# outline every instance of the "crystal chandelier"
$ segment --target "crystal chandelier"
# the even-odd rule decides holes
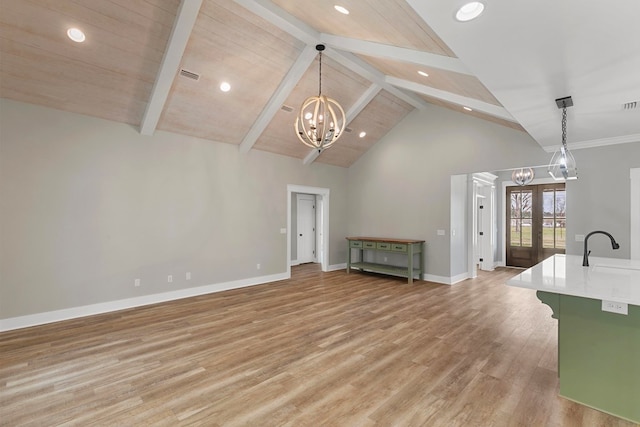
[[[563,110],[562,115],[562,144],[554,154],[548,167],[548,172],[553,179],[557,181],[570,180],[577,180],[577,168],[575,159],[567,147],[566,138],[566,131],[567,115],[566,111],[567,107],[573,106],[572,98],[570,96],[564,98],[556,99],[557,106]]]
[[[317,44],[316,49],[319,53],[319,86],[318,95],[307,98],[303,103],[295,123],[296,134],[302,143],[321,152],[323,150],[333,145],[341,135],[346,122],[343,108],[333,99],[322,94],[321,77],[322,79],[322,52],[326,47],[321,44]]]
[[[533,181],[535,175],[533,168],[520,168],[522,169],[517,169],[513,171],[512,176],[512,181],[519,186],[523,186],[527,185]]]

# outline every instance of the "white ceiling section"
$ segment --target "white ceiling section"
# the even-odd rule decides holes
[[[561,141],[561,113],[554,99],[571,96],[575,106],[568,108],[567,143],[576,148],[627,142],[640,142],[640,108],[624,110],[623,103],[640,100],[640,3],[636,0],[599,1],[595,0],[539,0],[534,2],[486,0],[484,13],[478,19],[468,22],[458,22],[453,18],[454,8],[464,3],[447,0],[407,0],[413,8],[536,141],[548,151],[555,149]]]
[[[240,151],[262,150],[297,158],[307,164],[316,162],[349,167],[412,110],[434,104],[528,133],[550,152],[560,143],[560,113],[553,100],[572,95],[575,105],[568,110],[568,141],[572,148],[640,141],[640,101],[636,109],[623,109],[622,104],[640,100],[640,2],[636,0],[599,1],[545,0],[534,2],[485,0],[485,12],[478,19],[461,24],[453,16],[464,1],[438,0],[143,0],[134,2],[122,0],[0,0],[0,96],[135,125],[146,135],[158,129],[238,145]],[[320,153],[301,144],[294,133],[295,114],[305,98],[318,92],[318,63],[315,45],[324,42],[322,92],[338,101],[347,113],[348,127],[336,145]],[[73,43],[65,36],[68,27],[78,27],[88,35],[84,43]],[[333,8],[338,3],[351,11],[343,16]],[[199,75],[197,81],[181,75],[180,69]],[[232,84],[230,92],[219,91],[223,80]]]

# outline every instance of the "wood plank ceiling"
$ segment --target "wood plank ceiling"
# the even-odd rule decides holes
[[[475,76],[470,74],[445,44],[404,0],[351,0],[340,3],[352,12],[346,16],[335,11],[333,3],[310,0],[203,0],[192,27],[186,31],[175,23],[185,11],[179,0],[0,0],[0,93],[2,97],[145,127],[239,145],[241,152],[256,149],[298,158],[309,164],[314,161],[348,168],[412,110],[433,103],[517,129],[522,129]],[[322,92],[338,100],[347,113],[348,128],[336,145],[320,154],[299,143],[292,128],[298,108],[304,99],[318,91],[318,62],[314,44],[321,42],[328,46],[323,57]],[[164,57],[165,51],[182,35],[187,41],[176,69]],[[69,27],[80,27],[88,37],[84,43],[72,43],[65,34]],[[161,72],[170,73],[169,88],[166,100],[159,94]],[[153,106],[161,112],[156,126],[153,121],[146,123],[145,111]],[[179,75],[180,68],[199,75],[198,81]],[[229,93],[218,90],[222,81],[232,84]],[[468,104],[474,111],[462,110]]]

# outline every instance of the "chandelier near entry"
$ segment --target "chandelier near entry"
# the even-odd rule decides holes
[[[333,145],[341,135],[345,124],[345,114],[343,109],[337,101],[322,94],[322,52],[326,47],[321,44],[317,44],[316,49],[319,53],[319,86],[318,95],[307,98],[303,103],[295,123],[296,134],[302,143],[321,152],[323,150]]]
[[[567,146],[566,140],[567,108],[573,106],[573,102],[571,96],[568,97],[556,99],[557,106],[562,109],[562,144],[554,154],[548,167],[548,172],[553,179],[557,181],[568,180],[577,180],[577,167],[575,159]]]
[[[535,175],[533,168],[521,168],[513,171],[512,176],[512,181],[519,186],[523,186],[527,185],[533,181]]]

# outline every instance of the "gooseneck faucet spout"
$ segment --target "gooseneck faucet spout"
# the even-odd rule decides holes
[[[584,246],[583,261],[582,266],[589,266],[588,257],[591,251],[588,248],[588,240],[591,235],[596,234],[603,234],[609,237],[611,241],[613,251],[619,249],[619,244],[615,240],[613,236],[609,233],[604,231],[593,231],[586,235],[584,242]]]

